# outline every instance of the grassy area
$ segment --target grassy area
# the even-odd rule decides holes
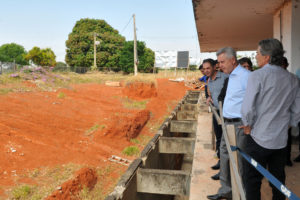
[[[58,98],[62,99],[66,97],[65,93],[61,92],[59,92],[57,96]]]
[[[112,192],[119,179],[114,176],[111,175],[114,174],[119,177],[123,174],[126,168],[126,167],[123,166],[119,164],[113,163],[110,164],[105,167],[97,168],[96,170],[98,178],[97,184],[95,186],[90,192],[88,188],[86,188],[86,187],[82,189],[78,196],[79,199],[84,200],[92,200],[97,199],[102,200],[111,192]]]
[[[55,91],[60,88],[71,88],[71,84],[94,83],[104,83],[107,81],[121,81],[124,85],[129,84],[136,81],[157,84],[156,81],[157,78],[173,78],[183,77],[189,79],[201,77],[202,75],[200,71],[188,71],[188,72],[181,70],[176,72],[171,70],[164,70],[166,71],[161,71],[157,74],[145,73],[139,73],[136,77],[132,74],[126,75],[119,73],[108,72],[108,73],[94,71],[92,72],[88,72],[85,74],[79,74],[72,72],[36,72],[37,75],[33,75],[22,72],[4,74],[0,75],[0,94],[6,94],[10,92],[28,91],[33,89],[31,88],[21,88],[23,80],[29,80],[37,85],[37,90],[46,91]]]
[[[28,198],[33,191],[34,190],[34,186],[25,185],[21,185],[17,187],[12,190],[12,195],[13,199],[18,199],[16,200],[23,199],[28,199]]]
[[[36,185],[20,184],[13,188],[8,195],[9,199],[26,200],[39,200],[43,199],[51,194],[56,188],[56,187],[60,185],[66,181],[72,178],[75,171],[79,170],[82,166],[75,164],[70,163],[68,164],[51,168],[40,168],[36,169],[25,175],[22,177],[26,177],[30,178],[37,183]]]
[[[56,190],[56,188],[66,181],[71,179],[74,173],[84,166],[74,164],[70,163],[70,164],[59,166],[52,168],[42,168],[36,169],[25,175],[37,182],[37,185],[28,185],[24,184],[18,185],[10,190],[9,199],[22,200],[41,200],[52,194],[52,192]],[[90,192],[88,188],[84,187],[78,195],[78,199],[87,200],[91,200],[98,199],[103,200],[113,189],[119,179],[115,177],[120,177],[126,169],[126,167],[122,165],[115,163],[110,163],[103,167],[97,167],[96,169],[98,180],[94,188]]]
[[[126,97],[127,98],[122,98],[121,101],[124,107],[128,109],[140,109],[142,110],[146,108],[146,104],[148,103],[148,100],[138,101],[133,100]]]
[[[130,147],[126,147],[122,152],[124,155],[131,156],[137,156],[139,153],[140,152],[138,147],[136,146],[128,146]]]
[[[140,145],[144,147],[150,140],[152,137],[147,135],[139,135],[138,137],[130,140],[130,142],[132,142],[134,144]]]

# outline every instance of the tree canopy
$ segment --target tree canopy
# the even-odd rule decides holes
[[[100,45],[97,45],[96,53],[97,67],[100,68],[110,68],[118,66],[119,58],[119,52],[122,48],[125,38],[119,34],[117,30],[114,29],[108,24],[103,20],[93,19],[86,19],[88,18],[77,21],[71,33],[70,33],[66,42],[66,47],[67,47],[65,60],[67,64],[73,67],[90,67],[93,65],[94,53],[94,33],[98,34],[97,35],[97,41],[100,41]]]
[[[137,45],[138,63],[138,71],[141,72],[152,72],[154,63],[154,57],[155,57],[154,53],[151,49],[147,48],[146,47],[145,43],[140,41],[137,41]],[[127,41],[124,43],[124,47],[120,53],[120,62],[121,70],[128,73],[132,73],[134,70],[134,55],[133,51],[134,47],[134,42],[132,41]]]
[[[67,47],[65,60],[68,65],[74,68],[79,67],[84,67],[88,68],[93,65],[94,57],[94,34],[97,34],[96,40],[101,42],[96,47],[96,56],[97,66],[99,70],[106,69],[116,71],[123,71],[129,73],[133,72],[133,41],[125,41],[124,37],[120,35],[118,31],[113,28],[103,20],[93,19],[86,19],[88,18],[77,21],[68,37],[66,44]],[[154,64],[154,53],[151,49],[147,48],[144,42],[138,41],[137,44],[139,62],[138,69],[141,72],[151,72]]]
[[[26,53],[27,53],[23,46],[19,45],[15,43],[12,43],[8,44],[4,44],[1,46],[0,47],[0,61],[3,62],[14,62],[14,60],[17,64],[24,65],[28,64],[28,62],[25,58]]]
[[[40,47],[33,47],[28,53],[25,57],[28,61],[30,60],[35,64],[41,66],[55,66],[56,64],[56,57],[53,51],[49,48],[43,49],[38,48]]]

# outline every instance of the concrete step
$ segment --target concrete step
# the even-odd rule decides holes
[[[190,181],[191,177],[189,172],[180,170],[171,170],[151,169],[147,169],[139,168],[137,172],[137,192],[142,193],[162,194],[167,195],[182,195],[187,196],[189,195],[190,187]]]
[[[161,137],[159,141],[159,153],[181,154],[193,154],[194,150],[195,140],[194,138],[173,137]]]

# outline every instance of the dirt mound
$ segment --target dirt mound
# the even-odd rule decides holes
[[[9,193],[15,185],[24,184],[35,185],[35,182],[39,183],[40,179],[29,176],[32,181],[24,179],[28,174],[45,166],[51,168],[69,163],[74,163],[91,167],[101,167],[110,166],[111,163],[105,161],[112,155],[123,156],[122,151],[133,143],[127,140],[127,137],[131,138],[138,134],[145,135],[152,137],[155,131],[163,121],[165,116],[173,109],[184,95],[187,89],[183,83],[171,82],[166,79],[157,79],[157,89],[152,86],[157,92],[157,96],[147,100],[145,112],[124,106],[124,99],[129,99],[123,93],[123,87],[110,87],[103,84],[88,83],[84,84],[72,85],[70,89],[60,89],[55,92],[45,91],[13,92],[0,96],[0,199],[5,198],[5,193]],[[107,186],[102,193],[106,193],[111,187],[110,176],[104,176]],[[149,117],[150,110],[151,116],[148,122],[149,127],[144,125]],[[138,130],[142,131],[134,131],[127,134],[125,130]],[[124,127],[128,124],[137,124],[132,127]],[[103,135],[108,132],[111,134]]]
[[[116,116],[113,120],[111,127],[110,126],[105,134],[109,137],[117,138],[121,138],[126,137],[128,141],[133,138],[137,137],[142,129],[150,118],[150,111],[148,110],[141,110],[143,111],[138,111],[135,113],[126,113],[129,115],[125,116]]]
[[[157,91],[154,83],[134,82],[136,83],[130,83],[126,85],[122,92],[124,92],[122,93],[130,98],[137,99],[145,99],[158,96],[157,95]]]
[[[64,183],[62,185],[59,189],[53,192],[54,193],[45,199],[48,200],[72,200],[79,199],[78,195],[80,191],[84,188],[88,188],[91,191],[97,182],[97,178],[96,171],[92,169],[88,168],[83,168],[76,172],[76,176],[75,178]]]

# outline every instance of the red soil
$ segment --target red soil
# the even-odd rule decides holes
[[[123,94],[128,97],[134,99],[145,99],[158,96],[157,95],[157,91],[154,83],[149,84],[141,82],[136,82],[135,84],[131,83],[127,84],[123,90]]]
[[[147,98],[143,92],[133,95],[130,89],[130,91],[121,87],[110,87],[105,85],[95,84],[86,84],[74,85],[72,89],[62,89],[56,92],[39,92],[11,93],[0,96],[0,188],[5,188],[20,183],[16,178],[36,168],[48,166],[49,167],[70,163],[80,164],[93,167],[107,165],[107,159],[112,155],[118,155],[124,157],[121,152],[126,147],[133,144],[127,139],[137,136],[138,132],[142,129],[141,134],[151,135],[147,126],[143,127],[149,118],[151,111],[151,116],[148,123],[158,122],[162,122],[164,117],[170,109],[170,104],[173,108],[178,101],[183,97],[187,89],[183,83],[171,82],[165,79],[157,79],[157,88],[150,86],[151,96],[146,107],[147,111],[143,111],[123,108],[122,99],[128,94],[129,98]],[[62,91],[65,94],[65,98],[59,98]],[[147,85],[139,86],[138,88],[148,87]],[[0,198],[4,191],[0,189]],[[98,128],[92,131],[96,124]],[[131,123],[131,127],[126,125]],[[128,130],[132,132],[127,133]]]
[[[141,111],[137,111],[137,112],[132,114],[128,113],[130,115],[126,116],[117,116],[113,119],[112,120],[112,124],[106,132],[105,135],[109,136],[108,137],[117,139],[118,138],[122,138],[126,137],[128,141],[133,138],[137,137],[140,132],[149,119],[150,117],[150,111],[148,110],[142,110]],[[102,136],[95,138],[97,140],[95,141],[102,140]]]
[[[75,174],[77,174],[75,178],[64,183],[58,190],[54,191],[52,195],[46,198],[45,200],[73,200],[78,199],[78,195],[81,190],[85,187],[89,189],[91,191],[97,182],[97,178],[96,171],[92,169],[86,168],[82,168]]]

